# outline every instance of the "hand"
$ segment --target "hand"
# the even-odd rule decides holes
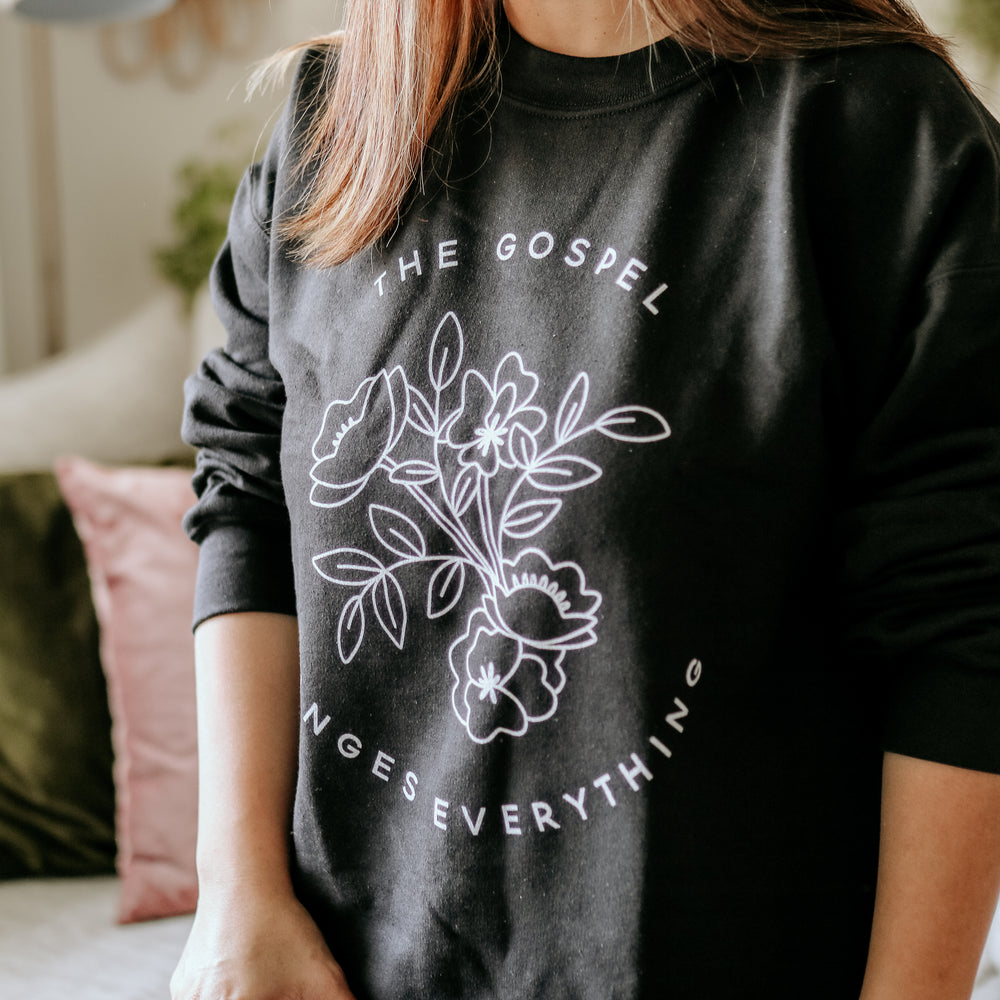
[[[202,895],[192,930],[170,985],[172,1000],[354,1000],[342,972],[331,955],[314,921],[290,891],[263,893],[253,888],[237,887]]]

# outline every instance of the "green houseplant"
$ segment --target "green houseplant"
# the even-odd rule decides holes
[[[957,0],[956,27],[979,47],[996,59],[1000,59],[1000,0]]]
[[[173,211],[172,219],[177,236],[173,243],[155,251],[154,260],[161,277],[180,291],[186,308],[190,311],[197,291],[207,278],[214,257],[225,238],[229,212],[242,170],[235,162],[192,159],[181,165],[177,175],[182,194]]]

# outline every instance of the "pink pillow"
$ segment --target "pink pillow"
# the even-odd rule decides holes
[[[193,644],[190,630],[197,552],[179,522],[194,499],[188,470],[173,468],[108,468],[77,458],[62,458],[56,462],[56,474],[85,551],[101,635],[100,650],[108,685],[115,765],[117,860],[122,886],[118,918],[121,923],[190,912],[196,905],[195,849],[197,798],[197,764]]]

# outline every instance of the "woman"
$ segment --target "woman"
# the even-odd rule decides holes
[[[372,0],[350,6],[345,36],[309,47],[287,112],[264,159],[243,182],[212,285],[230,340],[189,383],[187,438],[203,448],[188,529],[203,547],[196,615],[202,766],[199,914],[173,984],[175,998],[589,997],[967,998],[1000,881],[998,690],[1000,258],[1000,132],[902,0],[648,0],[509,0],[499,5]]]

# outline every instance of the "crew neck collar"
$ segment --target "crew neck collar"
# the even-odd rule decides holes
[[[565,55],[537,47],[520,36],[510,25],[506,18],[501,16],[497,35],[501,64],[503,95],[520,103],[568,111],[605,111],[645,101],[693,78],[713,64],[712,56],[688,50],[669,38],[623,55],[591,57]]]

